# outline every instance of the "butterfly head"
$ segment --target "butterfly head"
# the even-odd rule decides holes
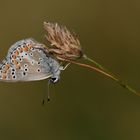
[[[57,83],[59,80],[60,79],[61,67],[59,63],[59,61],[58,63],[55,59],[51,59],[51,63],[52,65],[51,69],[52,75],[50,78],[50,82],[55,83]]]
[[[56,83],[58,82],[60,78],[58,76],[54,76],[50,78],[50,81],[55,84]]]

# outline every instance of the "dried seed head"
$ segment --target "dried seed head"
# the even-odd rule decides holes
[[[61,26],[56,23],[54,23],[44,22],[44,28],[47,33],[47,35],[45,35],[46,39],[50,42],[52,47],[48,48],[49,52],[53,55],[58,59],[61,60],[75,60],[82,57],[83,55],[80,43],[76,35],[76,34],[70,32],[65,26]]]

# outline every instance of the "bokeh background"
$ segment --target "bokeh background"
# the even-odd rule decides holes
[[[111,80],[100,74],[75,65],[72,65],[61,74],[61,79],[59,83],[51,86],[51,102],[42,107],[41,101],[47,89],[47,80],[35,82],[21,83],[0,83],[0,139],[3,140],[59,140],[140,140],[140,97],[137,96],[124,89]],[[45,21],[57,22],[64,25],[73,30],[78,34],[84,51],[87,55],[102,64],[111,71],[115,73],[124,80],[125,80],[133,87],[140,91],[140,81],[139,77],[140,65],[139,56],[140,48],[140,16],[140,0],[105,0],[58,0],[26,0],[22,1],[16,0],[10,1],[0,1],[0,55],[1,61],[6,56],[8,48],[17,41],[25,38],[32,37],[41,42],[44,42],[44,33],[42,23]],[[86,61],[81,61],[86,63]]]

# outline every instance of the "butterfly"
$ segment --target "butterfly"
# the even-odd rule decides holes
[[[59,62],[50,56],[45,49],[45,45],[40,43],[35,40],[31,38],[27,38],[19,41],[12,45],[8,51],[7,55],[5,60],[3,60],[0,66],[0,81],[12,82],[25,81],[35,81],[39,80],[48,79],[48,78],[54,83],[56,83],[60,78],[60,71],[63,70],[63,66],[61,66]]]

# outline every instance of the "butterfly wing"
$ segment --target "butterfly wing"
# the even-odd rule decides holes
[[[50,77],[53,75],[52,70],[52,63],[55,61],[55,66],[56,64],[58,68],[60,64],[43,51],[44,47],[44,45],[37,42],[32,39],[26,39],[24,40],[18,41],[18,42],[11,46],[11,47],[8,52],[6,59],[0,67],[0,80],[7,81],[15,82],[18,81],[31,81],[42,80]],[[43,49],[38,49],[38,47],[41,48]]]

